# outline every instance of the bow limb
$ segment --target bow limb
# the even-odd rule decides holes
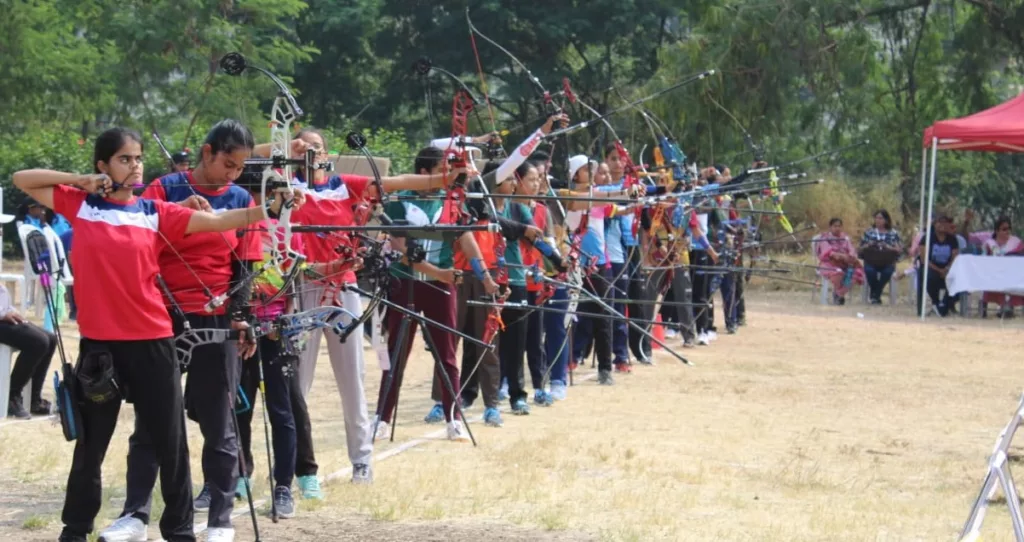
[[[745,143],[753,154],[755,163],[764,161],[765,150],[763,146],[757,145],[749,132],[730,111],[723,106],[708,93],[705,94],[712,103],[729,117],[739,128],[743,134]]]
[[[478,30],[472,22],[469,7],[465,9],[466,20],[470,30],[470,35],[472,40],[474,35],[478,36],[485,41],[498,49],[510,58],[514,64],[518,66],[534,86],[546,103],[551,103],[551,98],[550,94],[544,87],[536,76],[516,57],[508,50]],[[474,51],[476,51],[475,40],[474,41]],[[479,57],[477,57],[478,65],[479,67]]]

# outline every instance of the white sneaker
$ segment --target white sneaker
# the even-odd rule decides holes
[[[709,344],[709,340],[707,334],[705,333],[700,333],[697,337],[697,345],[702,346],[706,346]]]
[[[712,331],[708,331],[707,334],[707,338],[709,342],[713,342],[714,341],[718,338],[717,333],[718,332]]]
[[[377,428],[374,436],[374,440],[386,440],[390,438],[391,434],[391,429],[389,424],[385,421],[381,421],[377,424]]]
[[[146,542],[148,539],[148,526],[138,519],[130,515],[126,515],[116,520],[108,527],[100,533],[99,542]]]
[[[452,421],[447,424],[447,435],[449,440],[454,441],[469,441],[470,439],[461,421]]]
[[[232,528],[224,528],[212,527],[208,529],[207,542],[234,542],[235,530]]]
[[[679,334],[673,329],[667,329],[665,332],[665,338],[668,339],[673,339]]]

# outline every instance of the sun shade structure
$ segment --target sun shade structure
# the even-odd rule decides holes
[[[996,106],[965,117],[938,121],[924,130],[923,139],[920,214],[923,220],[919,225],[919,229],[925,236],[925,244],[922,258],[926,263],[930,249],[930,238],[927,233],[933,218],[935,187],[936,154],[938,150],[948,150],[990,152],[1024,152],[1024,92],[1008,101]],[[928,266],[924,265],[920,285],[927,284]],[[928,152],[931,148],[930,179],[928,175]],[[926,193],[928,201],[926,216],[925,211]],[[921,320],[925,318],[926,311],[922,311]],[[926,179],[930,183],[926,192]]]
[[[931,147],[935,138],[939,150],[952,150],[994,152],[1024,152],[1024,93],[1002,104],[965,117],[938,121],[924,131],[923,147]]]

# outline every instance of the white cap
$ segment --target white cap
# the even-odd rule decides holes
[[[0,214],[0,224],[4,224],[12,222],[15,218],[15,217],[16,216],[7,214],[1,213]]]
[[[585,155],[574,155],[569,160],[569,177],[568,182],[574,182],[576,174],[581,168],[593,162]]]

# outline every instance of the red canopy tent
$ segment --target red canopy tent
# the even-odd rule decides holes
[[[920,215],[922,220],[919,224],[922,233],[932,221],[935,189],[936,150],[950,150],[992,152],[1024,152],[1024,92],[1009,101],[966,117],[939,121],[925,129],[923,136],[922,169]],[[929,147],[932,151],[931,162],[930,186],[928,192],[927,218],[925,220],[925,183],[927,176],[927,154]],[[926,284],[929,267],[925,266],[921,284]],[[928,236],[925,236],[926,242],[924,255],[930,250]]]
[[[938,140],[938,150],[958,150],[992,152],[1024,152],[1024,93],[1006,102],[986,110],[961,118],[938,121],[924,131],[923,145],[927,148],[933,146],[933,138]]]

